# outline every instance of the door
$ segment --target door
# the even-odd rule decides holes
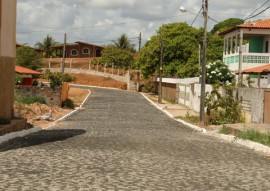
[[[265,91],[264,96],[264,123],[266,123],[270,124],[270,91]]]

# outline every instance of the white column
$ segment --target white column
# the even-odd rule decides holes
[[[235,53],[238,53],[238,33],[235,38]]]
[[[230,54],[233,54],[233,37],[231,37],[230,42]]]
[[[239,52],[239,63],[238,74],[239,72],[238,77],[238,82],[242,83],[242,81],[243,75],[241,74],[242,70],[243,58],[243,49],[242,51],[243,47],[242,48],[243,44],[243,31],[244,30],[240,29],[240,42],[239,47],[240,45]]]

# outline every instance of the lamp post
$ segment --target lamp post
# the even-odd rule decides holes
[[[202,127],[204,126],[205,110],[205,92],[206,74],[206,57],[207,39],[207,31],[208,13],[208,0],[203,0],[203,8],[204,26],[204,34],[202,51],[203,53],[203,60],[201,64],[201,87],[200,106],[200,126]],[[184,7],[180,7],[179,11],[180,10],[182,12],[188,12]],[[190,11],[189,13],[191,13]]]

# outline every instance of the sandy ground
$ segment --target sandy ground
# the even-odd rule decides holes
[[[49,106],[44,104],[36,103],[30,104],[28,105],[15,102],[14,107],[14,111],[16,115],[19,115],[19,117],[26,118],[28,123],[32,124],[35,127],[47,128],[53,125],[56,120],[62,117],[72,111],[72,109],[67,108],[63,108],[56,106]],[[69,92],[69,98],[73,100],[75,106],[79,106],[83,101],[89,93],[89,91],[88,90],[84,90],[73,88],[71,88]],[[46,115],[46,113],[48,113],[51,112],[52,114],[52,120],[48,121],[46,120],[42,120],[36,119],[40,116]]]
[[[70,74],[73,76],[77,79],[76,82],[76,84],[85,85],[97,86],[102,87],[109,87],[121,89],[126,90],[127,88],[127,87],[126,83],[120,82],[110,78],[108,78],[97,76],[86,74]]]

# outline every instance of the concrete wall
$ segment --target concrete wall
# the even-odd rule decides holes
[[[61,106],[61,89],[62,88],[58,87],[53,91],[50,87],[41,87],[35,86],[29,87],[25,86],[21,86],[16,89],[16,92],[22,95],[29,96],[39,96],[44,98],[46,103],[46,104],[50,105],[54,105]]]
[[[14,75],[16,58],[16,0],[3,0],[5,1],[0,1],[1,5],[0,14],[0,119],[8,119],[12,118],[13,113],[14,91]]]
[[[246,122],[261,123],[263,123],[264,107],[264,89],[250,88],[239,88],[238,91],[238,97],[240,100],[241,96],[243,100],[242,105],[243,111],[245,116]]]

